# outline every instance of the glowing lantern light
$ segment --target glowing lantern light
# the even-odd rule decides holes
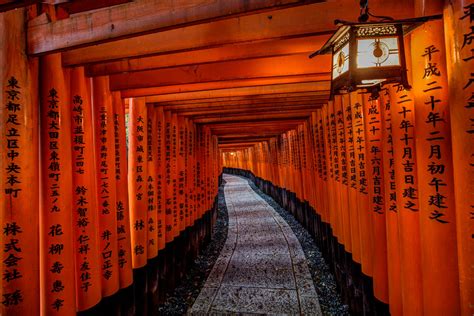
[[[331,96],[352,91],[364,87],[376,97],[382,85],[388,83],[398,83],[409,89],[406,71],[406,66],[403,36],[407,33],[428,20],[441,18],[441,16],[432,16],[395,21],[385,16],[382,22],[366,22],[370,14],[367,7],[365,13],[359,17],[359,23],[355,23],[338,20],[334,22],[341,25],[333,35],[320,50],[310,55],[310,59],[317,55],[332,53],[332,73]]]

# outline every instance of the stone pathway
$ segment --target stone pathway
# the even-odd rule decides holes
[[[322,315],[318,299],[301,245],[291,229],[283,218],[249,186],[246,180],[236,176],[224,175],[226,183],[224,190],[229,219],[228,236],[225,244],[204,286],[194,304],[188,313],[193,314],[251,313],[264,314],[289,314]]]

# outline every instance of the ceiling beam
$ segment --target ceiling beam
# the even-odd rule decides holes
[[[300,105],[288,104],[277,106],[270,104],[266,104],[259,106],[240,106],[224,108],[211,108],[191,109],[184,111],[173,111],[180,115],[188,117],[198,118],[204,115],[221,115],[225,114],[228,115],[248,113],[257,112],[275,112],[291,110],[312,110],[314,111],[322,105],[320,104],[314,104],[310,105],[306,104]]]
[[[236,135],[241,134],[257,136],[262,135],[266,135],[270,133],[276,133],[276,135],[280,134],[288,130],[294,129],[300,124],[307,120],[304,119],[281,118],[267,121],[249,121],[245,122],[239,121],[222,123],[222,122],[211,123],[205,124],[211,131],[214,135],[218,136],[231,134]]]
[[[324,36],[311,36],[299,38],[294,38],[237,44],[230,46],[226,46],[183,52],[135,58],[126,58],[116,61],[93,64],[86,67],[86,74],[89,76],[98,76],[132,72],[153,69],[158,69],[181,66],[190,66],[215,62],[230,61],[264,57],[271,57],[282,56],[305,53],[309,55],[315,48],[323,45],[329,37],[329,35]]]
[[[94,46],[72,50],[63,54],[63,64],[72,65],[94,63],[117,60],[125,58],[180,52],[218,47],[240,43],[311,36],[332,33],[336,28],[333,20],[337,18],[352,21],[356,21],[359,14],[359,7],[357,2],[353,0],[329,0],[325,2],[274,11],[270,13],[262,13],[227,19],[134,37]],[[371,4],[371,11],[381,15],[387,15],[397,18],[406,18],[413,17],[413,0],[400,0],[396,2],[378,1]],[[318,50],[321,46],[319,41],[314,44],[314,50]],[[42,38],[37,41],[48,42]],[[220,1],[212,1],[216,3],[224,3]]]
[[[123,38],[196,24],[212,21],[235,16],[240,16],[261,11],[267,11],[306,4],[320,0],[254,0],[250,1],[236,0],[217,1],[213,0],[136,0],[136,1],[118,6],[110,7],[87,13],[81,13],[62,20],[39,25],[35,24],[28,27],[27,37],[28,51],[29,55],[36,55],[60,51],[77,47],[83,47],[111,41]]]
[[[233,116],[221,115],[211,116],[203,118],[193,118],[193,122],[200,124],[205,124],[217,122],[236,122],[234,121],[243,122],[249,122],[253,121],[262,122],[267,120],[271,120],[280,118],[297,119],[301,119],[308,118],[311,114],[312,111],[308,109],[305,110],[287,111],[275,113],[260,113],[241,115],[231,115]]]
[[[180,85],[180,84],[175,85],[147,88],[143,88],[122,90],[121,94],[123,98],[129,98],[147,96],[176,93],[191,92],[213,90],[232,88],[266,86],[270,85],[294,83],[304,83],[330,80],[330,75],[326,74],[316,74],[312,75],[280,76],[276,77],[243,79],[197,83]]]
[[[303,92],[307,92],[316,94],[327,95],[330,88],[330,81],[321,81],[318,82],[286,84],[252,87],[234,88],[214,90],[193,92],[176,93],[146,97],[146,103],[152,103],[183,100],[198,99],[202,99],[217,98],[237,96],[248,96],[270,94],[280,94],[284,93],[287,94]]]
[[[163,106],[165,110],[187,110],[203,108],[223,107],[223,108],[231,106],[246,106],[268,104],[273,104],[276,106],[293,103],[298,104],[305,104],[303,103],[312,104],[317,103],[325,99],[328,95],[322,95],[319,93],[309,92],[311,93],[297,94],[293,95],[285,94],[265,95],[245,97],[234,97],[210,99],[205,99],[185,101],[180,101],[157,103],[154,106]]]
[[[270,57],[233,61],[220,62],[191,66],[186,66],[136,72],[112,75],[110,77],[110,87],[112,91],[175,85],[181,85],[222,81],[289,76],[326,74],[326,80],[330,80],[331,60],[331,56],[327,55],[317,57],[313,59],[309,59],[307,54],[299,54],[287,56]]]
[[[219,144],[223,145],[223,146],[227,145],[228,146],[234,144],[238,142],[247,142],[249,143],[254,142],[258,142],[270,140],[273,137],[247,137],[245,138],[239,137],[237,138],[224,139],[220,138],[218,140]]]

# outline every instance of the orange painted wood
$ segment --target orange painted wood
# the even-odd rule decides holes
[[[238,0],[230,0],[223,4],[208,0],[179,2],[169,0],[157,2],[152,0],[138,0],[125,4],[87,13],[78,13],[66,19],[39,25],[29,26],[28,31],[28,54],[39,54],[95,44],[127,37],[181,27],[185,25],[203,23],[211,20],[227,18],[238,15],[244,15],[260,11],[274,10],[284,7],[304,4],[308,1],[290,0],[278,1],[260,0],[249,3]],[[46,43],[43,38],[51,38]]]
[[[305,37],[263,41],[261,42],[253,42],[220,47],[210,48],[184,52],[180,52],[168,54],[135,58],[127,58],[115,61],[96,64],[86,67],[87,74],[90,76],[107,75],[120,73],[180,66],[190,66],[208,63],[247,59],[271,56],[279,56],[292,55],[302,53],[310,53],[314,51],[315,47],[320,47],[326,42],[330,35],[317,35]]]
[[[38,292],[40,285],[39,259],[40,255],[39,233],[40,211],[39,172],[40,168],[38,143],[39,133],[38,126],[39,122],[38,89],[37,85],[38,69],[38,60],[28,61],[23,54],[25,48],[23,39],[25,34],[24,8],[0,14],[0,60],[0,124],[0,178],[0,226],[2,230],[0,237],[1,252],[0,267],[2,278],[0,285],[1,298],[0,315],[34,315],[40,313],[40,296]]]
[[[322,190],[321,195],[322,206],[321,215],[323,223],[329,223],[329,206],[328,183],[328,165],[326,160],[327,150],[327,142],[325,142],[325,118],[323,109],[319,109],[316,113],[317,113],[316,117],[318,124],[318,134],[320,153],[320,166],[318,166],[318,173],[321,168]]]
[[[348,193],[348,208],[350,215],[350,228],[351,236],[350,234],[352,249],[352,257],[355,262],[360,263],[361,258],[360,249],[360,233],[357,196],[358,194],[358,188],[356,166],[355,146],[352,119],[353,121],[352,112],[352,106],[351,106],[349,94],[345,94],[342,96],[343,112],[343,117],[345,132],[346,160]]]
[[[189,84],[207,82],[238,80],[256,78],[267,78],[283,76],[310,75],[318,74],[327,75],[330,71],[330,55],[319,56],[317,61],[313,64],[308,64],[308,54],[304,53],[295,55],[259,58],[234,61],[227,61],[189,66],[184,66],[153,70],[147,70],[121,74],[111,75],[111,89],[116,90],[137,89],[141,88]],[[328,76],[322,79],[328,80]]]
[[[228,45],[232,46],[237,43],[244,43],[278,39],[303,37],[321,34],[327,38],[326,32],[334,30],[334,17],[321,12],[338,12],[338,18],[351,21],[356,20],[359,12],[346,9],[354,6],[353,0],[345,0],[341,1],[330,1],[320,4],[315,4],[273,11],[270,15],[266,13],[255,14],[176,29],[149,34],[89,47],[72,50],[64,54],[65,63],[69,65],[92,63],[107,60],[117,60],[128,57],[188,51]],[[413,16],[413,0],[402,0],[398,2],[371,3],[371,10],[381,15],[389,15],[395,18],[405,18]],[[265,30],[257,33],[256,29]]]
[[[222,80],[218,81],[212,80],[208,82],[197,82],[193,83],[152,86],[141,88],[136,88],[128,89],[125,82],[124,89],[120,91],[124,97],[129,97],[152,96],[164,94],[191,92],[234,88],[245,87],[256,87],[280,84],[301,83],[324,81],[331,79],[328,73],[317,73],[315,74],[308,74],[284,76],[277,75],[279,76],[257,78],[253,77],[241,79]],[[148,85],[150,84],[144,83],[142,85]]]
[[[349,180],[348,175],[347,148],[345,125],[344,126],[345,104],[341,96],[336,98],[334,103],[335,109],[336,127],[338,158],[339,156],[339,175],[340,179],[339,186],[339,194],[341,218],[342,220],[344,247],[347,252],[352,253],[351,224],[351,215],[349,203],[349,188],[348,184]]]
[[[367,165],[369,162],[367,158],[367,146],[365,126],[365,117],[363,107],[363,96],[358,92],[352,92],[350,95],[350,102],[352,109],[352,124],[354,136],[355,154],[358,195],[357,195],[359,224],[360,240],[361,260],[362,272],[368,276],[373,276],[373,230],[371,213],[369,210],[369,203],[368,188],[369,180],[367,174]]]
[[[185,199],[186,195],[186,173],[187,171],[185,167],[186,142],[185,127],[185,122],[184,117],[178,115],[177,120],[177,175],[176,173],[177,181],[177,209],[179,217],[179,231],[182,232],[187,227],[188,215],[188,211],[186,205]]]
[[[193,224],[197,219],[196,186],[195,188],[196,180],[196,127],[190,120],[188,123],[188,169],[187,178],[189,189],[189,196],[190,210],[192,214],[191,219]]]
[[[85,77],[83,68],[72,68],[70,80],[70,94],[72,107],[71,116],[72,168],[73,196],[73,225],[75,229],[74,244],[76,271],[76,291],[77,299],[76,304],[79,311],[85,310],[97,304],[102,299],[102,275],[101,271],[102,263],[99,255],[101,250],[99,240],[99,207],[97,199],[98,195],[96,177],[95,145],[93,135],[93,110],[91,96],[91,81]]]
[[[158,254],[158,250],[157,215],[157,207],[158,191],[156,186],[157,184],[157,171],[158,173],[157,164],[158,147],[157,134],[157,123],[158,117],[154,107],[150,106],[146,106],[147,110],[147,183],[146,181],[147,189],[147,202],[148,206],[147,211],[147,255],[148,259],[155,258]]]
[[[125,106],[118,92],[113,92],[112,96],[114,120],[115,161],[116,200],[118,248],[118,256],[119,274],[120,288],[125,288],[132,284],[133,280],[132,267],[131,228],[130,221],[130,216],[128,182],[128,171],[127,156],[126,139]]]
[[[147,135],[146,129],[147,115],[146,105],[143,98],[130,99],[129,110],[129,141],[128,162],[129,195],[130,213],[132,257],[133,268],[140,268],[147,264],[147,225],[146,227],[148,205],[146,198],[146,190],[147,168],[146,157]]]
[[[186,223],[187,227],[194,225],[194,218],[195,214],[194,207],[194,194],[193,196],[194,189],[193,185],[194,171],[194,157],[193,148],[194,144],[193,139],[192,123],[187,119],[185,119],[185,136],[186,140],[185,153],[185,167],[186,171],[185,178],[185,203],[186,209],[188,213],[188,217]]]
[[[460,314],[459,279],[457,256],[456,226],[452,150],[451,146],[450,105],[444,43],[443,21],[434,21],[423,25],[412,34],[412,43],[411,47],[413,78],[413,92],[415,100],[416,140],[417,151],[419,199],[421,246],[421,260],[423,272],[423,308],[425,313],[433,315]]]
[[[309,92],[314,95],[318,94],[328,96],[329,81],[324,81],[322,82],[318,82],[285,84],[281,84],[265,86],[249,87],[231,88],[204,91],[177,93],[162,95],[151,96],[146,98],[147,103],[188,100],[193,99],[198,99],[215,98],[257,95],[288,94],[286,93],[295,94],[293,93]]]
[[[471,81],[474,70],[474,61],[472,57],[473,42],[464,44],[466,34],[470,34],[473,26],[473,21],[467,13],[472,12],[472,1],[466,0],[445,1],[444,18],[444,27],[446,47],[446,59],[449,93],[449,107],[451,124],[452,142],[454,190],[455,197],[457,241],[461,308],[460,314],[465,316],[474,314],[474,270],[472,266],[474,259],[474,246],[473,242],[474,228],[472,216],[474,196],[474,152],[472,123],[474,118],[472,96],[474,92],[474,86]]]
[[[40,235],[41,285],[40,283],[41,313],[51,315],[73,315],[76,311],[74,231],[71,208],[73,204],[73,195],[71,156],[71,104],[68,85],[69,75],[61,66],[61,56],[57,53],[40,58],[40,70],[42,86],[40,93],[41,119],[41,184]]]
[[[173,229],[173,238],[179,237],[180,229],[180,222],[178,198],[178,135],[178,126],[177,115],[173,113],[171,116],[171,173],[172,205],[172,213],[173,223],[172,221]]]
[[[331,226],[333,233],[336,238],[339,236],[338,232],[337,221],[336,223],[337,215],[335,212],[335,192],[336,188],[334,178],[334,165],[333,156],[334,148],[332,143],[331,122],[332,105],[327,104],[323,106],[322,110],[324,133],[324,139],[326,151],[326,159],[328,174],[327,186],[328,188],[327,193],[328,191],[328,222]]]
[[[394,157],[395,179],[397,199],[401,268],[402,314],[422,314],[422,273],[419,225],[418,187],[415,141],[415,120],[414,113],[415,107],[413,94],[399,86],[391,86],[389,90],[391,103],[391,114],[393,127]]]
[[[382,143],[383,139],[382,112],[380,99],[370,99],[368,95],[364,95],[364,115],[365,122],[367,163],[366,168],[368,181],[369,213],[372,218],[373,240],[373,280],[374,296],[381,302],[388,303],[387,249],[386,226],[386,210],[384,202],[384,183],[383,154],[383,150]]]
[[[400,171],[395,169],[394,150],[394,136],[393,132],[395,128],[392,119],[391,107],[394,106],[391,99],[388,89],[381,94],[381,105],[383,136],[382,140],[383,152],[384,184],[384,196],[386,224],[387,252],[388,294],[389,307],[391,315],[402,315],[401,269],[400,250],[399,221],[398,215],[399,209],[397,202],[396,178],[395,174]]]
[[[217,98],[205,99],[174,101],[159,103],[159,105],[164,107],[164,109],[177,111],[184,110],[190,110],[194,108],[197,110],[200,108],[205,108],[222,107],[223,109],[228,106],[236,106],[234,107],[257,105],[268,104],[272,103],[279,106],[281,105],[290,104],[301,105],[305,103],[308,104],[316,103],[323,100],[324,96],[323,94],[311,92],[302,92],[304,93],[286,94],[279,94],[269,95],[264,94],[260,95],[244,96]]]
[[[165,236],[166,244],[170,242],[174,239],[173,226],[173,193],[172,176],[173,178],[172,169],[172,117],[171,112],[164,112],[165,122],[164,142],[165,152],[165,172],[165,213],[166,217],[165,222]]]
[[[157,190],[157,232],[158,250],[164,249],[166,243],[165,236],[166,215],[165,214],[166,193],[165,172],[165,135],[165,118],[163,110],[160,106],[154,109],[157,115],[156,128],[156,143],[157,155],[156,159],[157,163],[157,171],[156,178],[157,182],[156,186]]]
[[[196,181],[195,185],[196,191],[196,201],[197,219],[201,218],[202,213],[203,197],[202,199],[203,193],[203,185],[202,176],[203,178],[202,169],[202,126],[196,127],[196,176],[195,181]]]
[[[94,135],[96,158],[96,175],[98,198],[98,208],[100,249],[102,293],[103,296],[110,296],[119,290],[118,253],[117,222],[116,209],[116,199],[115,180],[114,123],[112,97],[109,88],[109,81],[107,77],[95,77],[92,82],[93,109],[94,131]]]
[[[330,138],[332,171],[332,187],[333,189],[331,193],[333,201],[332,209],[333,215],[333,221],[332,223],[335,236],[340,244],[344,245],[344,231],[341,206],[342,202],[340,196],[341,189],[340,178],[340,162],[337,137],[337,121],[336,114],[337,110],[336,101],[339,105],[340,100],[334,99],[336,100],[328,102],[328,120],[329,124],[328,129]]]

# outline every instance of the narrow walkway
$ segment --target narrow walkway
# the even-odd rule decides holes
[[[321,315],[321,311],[316,293],[301,245],[291,229],[285,221],[271,206],[252,190],[245,179],[239,177],[225,174],[224,178],[226,182],[224,190],[229,219],[229,229],[226,242],[204,286],[190,311],[191,314],[216,313],[298,314],[313,315]]]

